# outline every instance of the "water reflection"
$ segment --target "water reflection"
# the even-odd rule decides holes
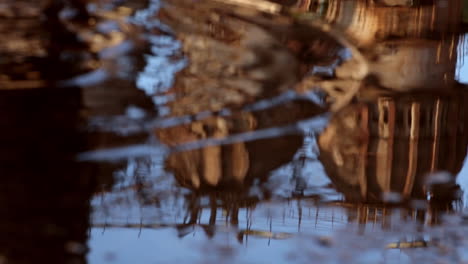
[[[5,173],[2,201],[5,209],[0,254],[0,262],[27,263],[36,258],[62,263],[116,261],[120,255],[132,254],[135,246],[109,252],[131,233],[143,238],[147,232],[157,237],[145,241],[171,242],[176,249],[191,237],[215,248],[214,259],[237,255],[237,245],[244,245],[254,251],[271,246],[290,250],[295,259],[323,250],[321,258],[333,262],[336,254],[347,255],[346,249],[337,246],[336,236],[364,246],[376,241],[367,235],[379,231],[388,235],[377,243],[381,248],[428,247],[437,243],[431,226],[444,223],[441,216],[454,215],[460,217],[460,179],[455,179],[462,168],[467,150],[467,89],[454,78],[464,29],[461,23],[461,1],[297,1],[279,2],[233,0],[193,1],[173,0],[159,10],[159,2],[153,0],[147,9],[135,10],[147,5],[143,0],[121,5],[112,1],[43,1],[39,7],[31,7],[22,0],[0,5],[0,34],[11,41],[1,43],[0,74],[0,106],[3,110],[1,170]],[[299,252],[289,243],[299,234],[313,234],[310,252]],[[154,259],[173,259],[192,250],[182,252],[160,252]],[[416,243],[407,243],[400,238],[402,233],[410,235]],[[98,163],[98,158],[111,160],[115,163]],[[243,262],[262,257],[258,252]],[[219,237],[235,243],[220,242]],[[92,249],[87,260],[88,244]],[[45,241],[40,249],[37,241]],[[343,228],[354,230],[344,233]]]
[[[238,240],[245,241],[250,235],[272,239],[289,237],[293,232],[290,226],[272,225],[278,215],[270,214],[274,210],[294,211],[293,224],[297,230],[314,230],[320,221],[329,227],[339,222],[378,225],[385,229],[396,228],[390,223],[409,220],[430,225],[440,222],[440,213],[460,209],[453,204],[461,194],[454,180],[466,155],[467,138],[463,134],[466,129],[465,88],[455,81],[461,16],[454,15],[460,11],[461,1],[410,3],[394,1],[380,1],[377,5],[356,1],[301,2],[287,7],[268,2],[250,3],[236,2],[236,9],[226,9],[235,3],[203,2],[196,5],[181,0],[168,3],[157,17],[172,28],[159,27],[165,34],[155,45],[154,61],[175,64],[168,71],[177,73],[173,82],[156,80],[154,87],[146,90],[161,110],[159,115],[173,119],[152,131],[159,142],[169,147],[168,156],[156,159],[130,160],[129,167],[123,177],[132,188],[116,189],[95,199],[94,224],[98,227],[155,228],[174,227],[182,238],[199,226],[208,237],[214,237],[224,222],[234,229]],[[297,199],[294,206],[283,201],[262,211],[266,200],[286,183],[295,186],[284,196]],[[297,126],[298,122],[318,116],[329,108],[334,114],[322,134],[318,126]],[[321,167],[316,165],[311,173],[307,166],[320,163],[331,181],[317,189],[311,182],[312,174],[320,174]],[[345,196],[331,205],[320,202],[331,185]],[[127,214],[120,210],[112,211],[113,201],[126,200],[127,210],[135,213]],[[270,225],[258,225],[258,229],[252,228],[252,211],[260,222],[266,218]],[[289,91],[294,90],[292,97],[277,104],[272,102]],[[154,182],[164,181],[166,191],[154,190]],[[391,208],[395,204],[404,204],[410,208],[399,211]],[[272,101],[257,109],[256,102],[264,99]],[[280,183],[271,183],[278,174],[287,179]],[[168,43],[178,43],[165,52],[161,48]],[[149,63],[144,75],[148,76],[155,64]],[[187,66],[181,70],[183,64],[182,53],[186,58]],[[274,133],[259,133],[271,128],[276,129]],[[303,215],[304,210],[309,210],[309,218]]]
[[[236,185],[242,186],[247,185],[255,180],[265,181],[270,171],[290,161],[303,143],[303,136],[299,135],[287,135],[270,138],[255,140],[248,142],[240,141],[233,144],[208,146],[198,149],[171,154],[166,161],[167,167],[183,186],[195,189],[202,189],[210,186],[220,188],[227,186],[234,189]],[[184,125],[157,131],[157,136],[162,142],[171,146],[209,138],[224,138],[236,133],[255,133],[255,131],[272,127],[281,127],[320,113],[321,109],[307,100],[296,100],[274,107],[252,112],[242,112],[226,117],[211,117]],[[284,113],[288,113],[287,117]]]

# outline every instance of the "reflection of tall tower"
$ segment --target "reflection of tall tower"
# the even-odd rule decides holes
[[[468,111],[464,104],[468,96],[464,93],[446,97],[438,96],[422,96],[410,95],[398,97],[382,97],[372,103],[361,105],[349,106],[347,110],[336,115],[319,140],[321,150],[321,159],[325,166],[330,177],[349,200],[368,201],[381,201],[383,193],[395,192],[401,194],[406,198],[415,198],[424,199],[427,190],[425,186],[428,173],[439,171],[447,171],[455,175],[460,170],[465,157],[468,140],[466,136]],[[346,136],[337,137],[337,131]],[[444,192],[438,195],[445,196]]]

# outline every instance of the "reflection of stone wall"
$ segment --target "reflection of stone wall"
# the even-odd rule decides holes
[[[455,174],[459,172],[465,158],[468,139],[465,132],[468,127],[467,121],[468,112],[464,104],[467,97],[466,93],[462,95],[458,94],[451,96],[416,96],[408,95],[401,98],[383,97],[372,103],[358,106],[351,106],[336,115],[332,120],[330,125],[320,137],[321,159],[331,179],[349,200],[381,201],[383,192],[394,192],[402,194],[406,198],[425,198],[426,175],[431,172],[446,171]]]

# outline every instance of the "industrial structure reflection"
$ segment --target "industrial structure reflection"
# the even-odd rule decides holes
[[[278,239],[290,237],[293,230],[299,232],[323,226],[345,225],[350,222],[378,223],[385,228],[391,228],[390,219],[400,212],[400,217],[432,224],[438,221],[438,211],[451,211],[459,190],[453,180],[466,156],[467,136],[466,88],[454,81],[460,37],[460,1],[415,1],[410,5],[400,1],[319,1],[328,5],[314,5],[314,1],[301,1],[298,6],[311,15],[319,13],[327,23],[318,28],[308,23],[307,15],[294,17],[264,15],[253,16],[243,8],[210,14],[213,9],[172,9],[160,15],[178,34],[183,54],[188,58],[188,66],[178,74],[171,89],[155,95],[163,97],[160,116],[175,118],[176,122],[151,132],[159,141],[173,150],[164,161],[164,168],[175,177],[177,193],[168,187],[163,193],[151,192],[160,182],[134,177],[127,188],[136,207],[153,206],[165,211],[160,215],[169,214],[175,209],[159,207],[165,200],[175,199],[184,216],[167,223],[160,219],[120,225],[124,227],[176,227],[181,237],[198,225],[211,238],[221,222],[229,222],[242,242],[250,235]],[[104,115],[121,115],[128,105],[152,107],[151,101],[135,88],[133,76],[138,74],[137,66],[118,81],[109,81],[81,89],[68,85],[67,90],[54,87],[65,79],[92,72],[101,66],[110,72],[119,72],[113,61],[105,61],[107,47],[120,47],[133,30],[101,32],[70,31],[74,22],[65,27],[57,23],[59,7],[51,6],[46,24],[30,22],[41,20],[36,16],[17,25],[32,38],[25,46],[0,44],[11,57],[0,61],[2,87],[16,91],[1,91],[4,150],[1,173],[15,176],[3,178],[4,226],[1,253],[10,262],[27,263],[36,258],[48,258],[50,263],[85,262],[87,230],[90,226],[103,227],[120,226],[111,218],[89,222],[90,202],[100,195],[119,195],[119,178],[112,179],[110,174],[121,169],[117,166],[97,167],[76,163],[73,157],[87,146],[103,148],[134,143],[133,138],[117,136],[111,133],[82,134],[79,129],[83,116]],[[274,170],[295,160],[304,140],[304,133],[296,123],[317,116],[325,111],[318,101],[291,91],[308,92],[318,87],[345,104],[335,109],[328,128],[318,137],[320,159],[334,187],[345,196],[343,200],[322,204],[318,193],[307,196],[295,191],[270,208],[263,207],[274,187],[266,185]],[[144,63],[139,56],[120,56],[119,65],[134,66]],[[350,41],[340,42],[323,29],[331,25]],[[403,203],[414,206],[400,211],[393,211],[388,204]],[[125,16],[129,10],[122,7],[118,13],[106,13],[107,17]],[[287,223],[289,231],[273,225],[275,218]],[[0,20],[1,28],[7,28],[19,20]],[[344,54],[352,47],[363,56],[360,61],[354,54]],[[430,206],[413,203],[427,198],[430,193]],[[83,43],[74,34],[93,36]],[[85,8],[76,13],[90,19]],[[7,31],[4,36],[16,37],[16,31]],[[259,210],[264,208],[267,214],[253,217]],[[112,211],[126,199],[117,199]],[[106,185],[98,195],[95,188]],[[188,14],[185,20],[179,21],[181,14]],[[101,208],[93,203],[96,215]],[[36,241],[46,241],[40,249]]]

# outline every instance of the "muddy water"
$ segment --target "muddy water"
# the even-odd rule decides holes
[[[30,263],[39,260],[54,263],[417,263],[467,263],[466,215],[468,168],[466,161],[468,138],[468,102],[464,8],[463,1],[339,1],[185,1],[21,1],[0,2],[0,103],[1,177],[0,263]]]

